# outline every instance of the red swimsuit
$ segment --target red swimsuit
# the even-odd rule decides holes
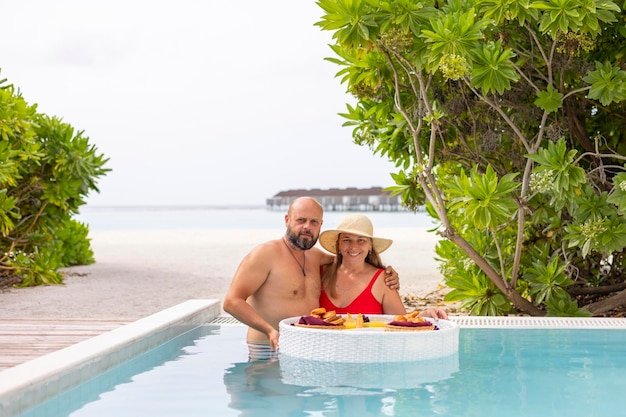
[[[367,314],[383,314],[383,309],[382,304],[375,298],[371,291],[373,286],[383,269],[378,269],[368,285],[350,304],[345,307],[336,307],[323,289],[320,296],[320,306],[325,308],[328,311],[334,310],[336,313],[341,314],[349,313],[354,314],[362,313]]]

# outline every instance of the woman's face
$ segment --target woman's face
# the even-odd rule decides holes
[[[371,239],[367,237],[346,233],[341,233],[339,236],[339,251],[344,258],[344,259],[357,260],[365,260],[372,247]]]

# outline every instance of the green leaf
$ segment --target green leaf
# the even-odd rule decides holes
[[[489,165],[485,173],[480,173],[477,168],[473,169],[470,178],[463,172],[455,179],[450,189],[450,210],[462,213],[465,220],[479,229],[494,229],[502,224],[510,222],[518,208],[512,193],[520,186],[514,180],[516,173],[507,174],[499,180],[494,170]]]
[[[470,56],[471,50],[475,48],[478,41],[483,39],[482,30],[490,24],[490,20],[480,20],[476,21],[476,14],[474,8],[467,10],[440,14],[438,18],[431,20],[431,25],[432,29],[423,29],[419,36],[424,38],[429,47],[429,69],[432,71],[436,70],[439,63],[443,57],[448,55],[464,57]]]
[[[447,281],[447,285],[454,289],[447,293],[444,298],[447,301],[462,301],[462,307],[469,310],[470,315],[488,315],[495,316],[500,315],[506,312],[510,309],[510,305],[506,298],[483,273],[472,273],[465,273],[461,276],[451,277]]]
[[[579,308],[575,300],[554,297],[546,302],[547,312],[549,316],[564,317],[591,317],[592,313],[586,310]]]
[[[515,55],[511,49],[502,47],[502,41],[499,40],[495,42],[491,41],[480,46],[472,51],[474,62],[471,81],[472,85],[481,88],[485,94],[492,92],[496,92],[500,94],[511,88],[511,82],[519,81],[520,75],[516,72],[511,60]]]
[[[615,212],[615,208],[611,206],[608,200],[608,194],[605,192],[598,193],[589,185],[585,185],[582,187],[582,193],[573,197],[575,208],[573,215],[578,222],[585,222],[589,220],[599,220],[611,217]]]
[[[587,257],[593,250],[603,254],[608,254],[616,251],[621,252],[626,246],[626,221],[622,218],[616,218],[612,219],[606,218],[601,219],[588,219],[584,223],[576,222],[566,226],[566,233],[564,238],[568,243],[569,248],[579,247],[583,258]]]
[[[571,201],[571,195],[581,194],[581,187],[586,181],[586,177],[584,169],[573,164],[577,151],[573,149],[568,150],[564,139],[562,138],[555,143],[549,142],[547,148],[540,148],[536,154],[528,154],[525,156],[538,164],[533,171],[534,174],[547,175],[549,178],[551,198],[552,202],[562,206]]]
[[[616,205],[620,214],[626,215],[626,173],[622,172],[614,176],[612,180],[614,185],[614,187],[611,193],[607,199],[607,202]]]
[[[315,24],[323,30],[327,30],[334,31],[333,37],[339,44],[351,47],[357,47],[365,45],[369,41],[376,39],[378,24],[376,20],[377,16],[369,6],[367,0],[318,0],[317,4],[326,12],[322,17],[320,21]]]
[[[0,231],[3,236],[8,236],[15,226],[14,220],[19,220],[21,217],[18,212],[16,208],[17,199],[13,197],[7,195],[7,189],[2,189],[0,192]]]
[[[572,280],[564,273],[566,265],[560,262],[558,258],[554,256],[547,265],[540,261],[533,262],[532,266],[526,270],[524,277],[530,284],[530,292],[534,299],[534,303],[538,305],[548,300],[553,297],[562,297],[566,291],[562,288],[572,284]]]
[[[548,90],[537,92],[537,99],[533,102],[537,106],[548,113],[552,113],[560,109],[562,105],[563,94],[560,93],[553,88],[550,84],[547,89]]]
[[[526,0],[477,0],[476,3],[479,8],[481,13],[483,13],[485,18],[493,19],[497,25],[510,21],[517,21],[521,27],[528,21],[536,20],[539,14],[538,10],[529,8],[530,1]]]
[[[578,0],[550,0],[548,1],[536,1],[531,3],[529,7],[541,10],[543,12],[540,18],[540,31],[545,34],[550,34],[554,40],[560,31],[565,33],[569,31],[579,31],[583,24],[583,15],[580,9]]]
[[[617,66],[613,66],[609,63],[604,63],[596,62],[596,70],[589,73],[583,80],[591,85],[588,95],[589,98],[598,100],[605,106],[614,102],[618,102],[626,99],[626,72]]]

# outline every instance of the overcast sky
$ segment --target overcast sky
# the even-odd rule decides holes
[[[283,189],[390,186],[393,164],[354,144],[348,127],[341,126],[344,121],[339,115],[352,100],[335,74],[341,68],[323,59],[333,55],[329,47],[331,34],[314,26],[323,12],[312,0],[242,1],[187,0],[166,1],[4,0],[0,30],[0,76],[17,86],[29,104],[38,104],[39,112],[59,117],[87,135],[100,152],[111,158],[107,166],[113,170],[99,182],[100,194],[93,193],[88,200],[88,206],[135,205],[181,205],[264,204],[265,200]]]

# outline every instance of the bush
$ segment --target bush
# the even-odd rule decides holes
[[[108,160],[89,143],[89,138],[58,118],[37,113],[35,105],[29,105],[12,85],[3,80],[0,83],[0,278],[19,278],[22,286],[61,283],[62,277],[57,268],[95,262],[88,238],[88,227],[72,219],[91,191],[99,191],[96,185],[98,178],[110,171],[105,165]]]

